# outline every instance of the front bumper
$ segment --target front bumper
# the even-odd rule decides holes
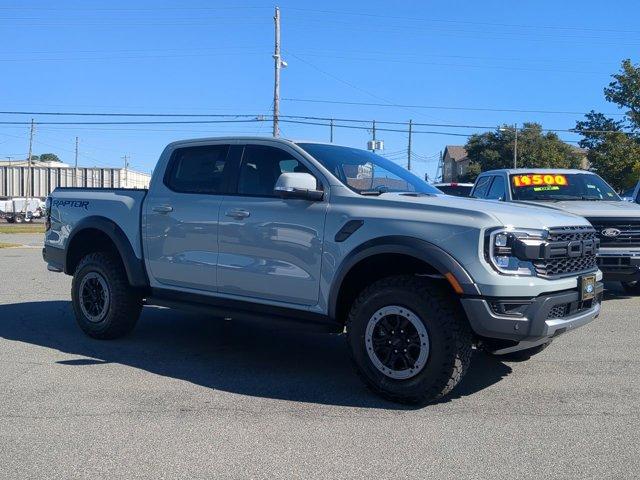
[[[599,315],[603,293],[603,283],[597,282],[595,288],[595,299],[580,302],[579,290],[574,290],[528,298],[500,298],[468,297],[461,300],[471,326],[475,333],[480,337],[489,341],[485,343],[495,346],[491,349],[495,353],[506,353],[532,347],[548,341],[554,337],[589,323]]]
[[[601,249],[597,258],[599,268],[603,273],[605,281],[616,281],[627,282],[640,281],[640,251],[611,250]]]

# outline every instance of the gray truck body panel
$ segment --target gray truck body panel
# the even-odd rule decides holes
[[[46,249],[65,250],[85,217],[102,217],[123,231],[137,259],[143,263],[151,291],[170,291],[176,294],[192,294],[221,301],[240,302],[309,312],[335,320],[337,293],[349,268],[370,255],[389,252],[409,255],[430,264],[442,275],[452,273],[463,289],[464,307],[477,334],[520,341],[545,338],[554,334],[557,329],[539,327],[548,320],[539,308],[532,309],[522,320],[528,322],[527,335],[515,329],[511,318],[485,312],[490,298],[539,299],[535,303],[558,293],[579,290],[579,275],[550,278],[499,274],[487,260],[484,252],[485,234],[491,229],[509,227],[532,230],[543,230],[556,227],[588,227],[589,223],[582,217],[545,208],[440,195],[416,195],[389,193],[378,196],[363,196],[348,188],[319,162],[293,142],[273,138],[235,137],[182,141],[171,144],[164,150],[154,171],[149,191],[136,190],[56,189],[51,196],[51,228],[45,236],[45,257],[51,258],[57,254]],[[320,201],[235,195],[183,194],[172,191],[164,182],[165,169],[174,151],[179,148],[214,144],[275,146],[288,152],[309,169],[322,185],[325,197]],[[576,325],[597,317],[600,307],[596,305],[581,313],[580,319],[566,318],[569,326],[575,319]],[[345,238],[337,235],[349,221],[356,221],[360,226]],[[251,215],[243,218],[233,216],[239,210],[247,210]],[[598,281],[602,273],[593,271]]]

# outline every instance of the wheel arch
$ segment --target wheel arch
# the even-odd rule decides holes
[[[441,276],[452,282],[448,276],[452,275],[462,291],[458,294],[471,295],[480,294],[477,287],[468,273],[457,260],[441,248],[427,241],[413,237],[399,236],[387,236],[367,241],[352,250],[342,262],[335,276],[329,294],[328,309],[329,317],[341,321],[345,319],[349,306],[349,300],[359,293],[359,288],[350,285],[352,279],[357,278],[365,271],[371,268],[393,266],[382,275],[371,275],[367,281],[369,283],[385,276],[396,274],[411,265],[416,272]]]
[[[80,259],[86,254],[103,250],[112,251],[118,254],[126,272],[129,283],[135,287],[148,287],[149,283],[144,266],[143,261],[137,257],[128,238],[122,229],[114,222],[106,217],[98,216],[91,216],[83,219],[75,226],[67,242],[64,269],[65,274],[72,275]]]

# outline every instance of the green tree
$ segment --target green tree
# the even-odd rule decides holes
[[[621,72],[612,75],[613,79],[608,86],[604,89],[604,93],[606,100],[615,104],[622,108],[628,108],[626,114],[628,118],[631,128],[636,131],[640,130],[640,65],[634,65],[629,58],[622,61]]]
[[[631,60],[627,59],[622,62],[620,73],[612,75],[613,80],[604,89],[604,95],[606,100],[615,104],[620,108],[627,109],[625,116],[622,120],[614,120],[593,110],[586,114],[584,120],[576,122],[576,130],[580,132],[583,137],[579,145],[588,149],[588,159],[592,169],[606,180],[619,191],[628,188],[638,181],[640,174],[640,65],[633,65]]]
[[[55,154],[53,153],[44,153],[39,156],[39,161],[44,162],[61,162],[60,158]]]
[[[517,166],[525,168],[580,168],[581,162],[581,154],[560,139],[556,134],[551,132],[543,133],[541,125],[536,123],[525,123],[522,128],[518,129],[517,150]],[[471,136],[465,146],[470,162],[467,176],[475,178],[479,172],[494,169],[513,168],[514,159],[515,132],[514,127],[505,125],[495,131]]]

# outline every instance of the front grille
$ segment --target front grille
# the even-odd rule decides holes
[[[599,293],[595,298],[587,300],[561,304],[556,305],[552,307],[547,316],[547,320],[564,318],[579,314],[594,307],[596,305],[602,302],[603,294]]]
[[[550,309],[548,316],[547,314],[547,319],[556,319],[565,317],[570,304],[562,304],[554,306],[551,310]]]
[[[634,219],[588,218],[595,229],[603,247],[640,247],[640,218]],[[603,232],[607,230],[615,230],[620,233],[616,235],[604,235]]]
[[[538,275],[541,276],[551,277],[583,272],[595,269],[597,265],[596,255],[585,256],[585,257],[539,260],[534,262],[534,266]]]
[[[538,276],[543,277],[556,277],[592,271],[597,268],[596,254],[598,246],[596,231],[592,227],[586,226],[576,227],[556,227],[549,230],[544,258],[534,260],[533,264]]]

